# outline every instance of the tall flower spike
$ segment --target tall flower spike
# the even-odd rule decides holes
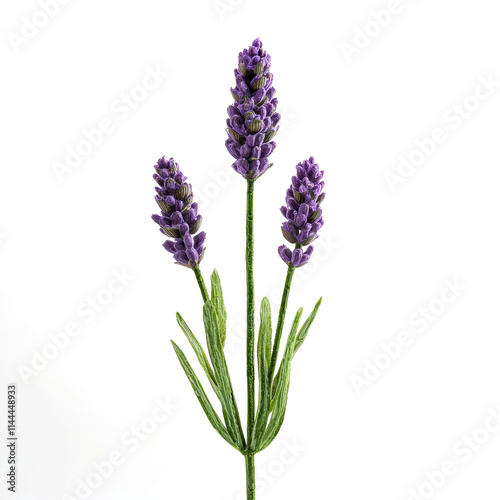
[[[161,215],[152,215],[152,219],[160,226],[160,231],[173,239],[165,241],[163,245],[168,252],[172,253],[176,263],[192,269],[201,262],[205,251],[204,242],[206,236],[205,232],[198,233],[202,222],[202,217],[198,213],[198,204],[193,202],[192,187],[179,169],[178,164],[171,158],[167,161],[163,156],[154,167],[156,172],[153,176],[157,183],[155,199],[161,210]]]
[[[292,177],[292,183],[286,194],[286,206],[281,207],[281,212],[287,221],[282,224],[282,234],[288,242],[295,244],[295,248],[292,252],[286,245],[282,245],[278,248],[278,252],[283,261],[292,267],[299,267],[307,263],[310,258],[314,248],[311,244],[305,252],[302,248],[310,245],[318,236],[318,231],[323,225],[322,209],[320,205],[326,196],[323,192],[324,183],[322,179],[324,172],[319,170],[319,166],[315,163],[314,158],[312,157],[296,166],[296,175]]]
[[[280,114],[276,112],[278,102],[274,95],[276,90],[272,87],[273,77],[270,71],[271,58],[262,47],[262,43],[258,37],[250,47],[239,54],[238,68],[235,69],[236,86],[230,90],[235,102],[228,107],[227,132],[226,148],[236,160],[231,167],[247,179],[258,179],[271,165],[268,158],[275,148],[276,144],[271,140],[279,129]]]

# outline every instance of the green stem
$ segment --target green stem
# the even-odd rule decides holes
[[[246,466],[247,492],[247,500],[255,500],[255,463],[254,454],[248,453],[245,457]]]
[[[247,179],[247,186],[246,217],[246,270],[247,292],[247,373],[248,405],[247,433],[248,449],[251,447],[251,437],[254,425],[255,417],[255,400],[254,345],[254,311],[255,307],[254,302],[253,258],[253,249],[254,245],[253,236],[253,204],[254,180]]]
[[[198,265],[196,265],[193,269],[201,292],[204,304],[208,299],[209,301],[209,296],[200,270]]]
[[[277,359],[281,337],[282,335],[287,306],[293,275],[296,268],[289,266],[287,272],[282,298],[278,319],[277,327],[272,354],[269,372],[270,382],[272,385],[274,373],[276,366]]]

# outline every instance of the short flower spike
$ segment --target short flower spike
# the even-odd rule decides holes
[[[319,166],[315,163],[314,158],[312,157],[296,166],[296,175],[292,177],[292,183],[286,194],[286,206],[281,207],[281,212],[287,221],[282,224],[282,234],[288,242],[295,244],[296,248],[292,251],[285,245],[281,245],[278,249],[278,253],[284,262],[293,267],[299,267],[307,263],[310,258],[314,248],[312,244],[303,252],[303,247],[310,245],[318,236],[318,231],[323,225],[322,210],[320,206],[325,197],[323,191],[324,183],[322,179],[324,172],[319,170]]]
[[[187,183],[187,179],[181,172],[177,163],[171,157],[168,161],[162,156],[154,167],[156,171],[153,177],[159,185],[155,188],[157,192],[155,199],[161,210],[161,215],[152,215],[152,219],[161,227],[160,231],[173,239],[165,241],[164,248],[173,255],[176,263],[192,269],[201,262],[205,251],[204,242],[206,236],[205,232],[198,233],[202,222],[202,217],[198,213],[198,204],[193,202],[192,186]]]

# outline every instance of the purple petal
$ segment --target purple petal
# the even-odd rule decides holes
[[[284,245],[282,245],[278,248],[278,252],[280,256],[285,263],[290,263],[291,259],[292,253],[289,248]]]
[[[183,240],[186,247],[187,248],[192,248],[193,246],[193,239],[190,233],[189,232],[184,235],[184,239]]]
[[[299,248],[293,250],[291,258],[291,262],[294,267],[296,267],[300,264],[302,257],[303,253],[301,249]]]
[[[182,214],[178,210],[171,215],[171,218],[173,225],[177,226],[183,223],[184,221]]]
[[[174,255],[174,259],[182,264],[188,264],[189,262],[186,252],[182,251],[178,252],[177,251]]]
[[[255,144],[256,146],[260,146],[263,144],[264,138],[265,133],[259,133],[255,135]]]
[[[206,233],[203,231],[202,231],[194,237],[194,245],[196,248],[202,245],[205,241],[206,237]]]
[[[171,253],[175,253],[176,251],[174,242],[170,240],[168,240],[164,242],[163,246],[165,249],[166,250]]]
[[[188,258],[188,259],[196,262],[199,258],[199,254],[197,252],[194,248],[189,248],[186,250],[186,254]]]

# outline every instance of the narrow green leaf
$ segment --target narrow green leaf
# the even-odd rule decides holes
[[[309,329],[315,318],[319,308],[322,302],[322,296],[317,302],[312,312],[303,325],[298,333],[295,345],[295,349],[294,354],[298,351],[305,339],[308,333]]]
[[[277,388],[280,382],[283,373],[286,373],[283,367],[285,360],[285,356],[283,356],[278,372],[274,378],[271,390],[271,401],[269,409],[270,413],[273,411],[276,399]],[[294,350],[292,354],[292,360],[294,356],[297,349],[294,347]],[[294,329],[295,322],[291,328],[290,336]],[[297,341],[298,335],[295,338],[295,346]],[[302,308],[299,310],[302,311]],[[297,318],[297,314],[295,318]],[[296,332],[296,327],[295,330]]]
[[[286,410],[290,380],[291,362],[293,357],[295,346],[296,335],[302,312],[302,307],[297,313],[294,319],[285,350],[282,364],[283,368],[282,375],[279,380],[275,398],[273,411],[267,428],[262,438],[258,444],[258,452],[269,446],[279,432],[283,422]]]
[[[264,327],[262,342],[263,355],[269,368],[271,363],[272,351],[272,328],[271,307],[267,297],[264,297],[261,307],[261,328]],[[260,336],[260,330],[259,333]]]
[[[210,402],[199,380],[188,361],[181,349],[172,341],[171,341],[178,358],[197,397],[208,419],[217,432],[232,446],[242,452],[243,448],[238,446],[232,438],[220,419]]]
[[[215,268],[210,278],[211,282],[211,300],[215,307],[217,314],[218,323],[221,340],[222,348],[224,348],[226,337],[226,325],[227,315],[225,307],[224,302],[220,278]]]
[[[208,299],[203,306],[203,314],[209,353],[215,373],[217,385],[220,390],[223,413],[228,431],[241,449],[245,447],[245,441],[238,411],[229,374],[221,342],[216,311],[214,304]]]
[[[260,315],[260,324],[257,348],[258,374],[259,376],[259,399],[257,411],[257,415],[251,441],[251,447],[255,450],[258,443],[265,431],[268,422],[270,399],[271,400],[269,374],[269,366],[271,358],[272,327],[271,310],[268,298],[264,297],[261,304]]]
[[[221,394],[217,386],[216,378],[209,361],[207,357],[203,348],[200,343],[192,332],[187,324],[179,313],[176,314],[177,321],[191,345],[199,361],[209,380],[212,387],[218,396]]]
[[[311,314],[304,323],[299,332],[296,339],[294,352],[293,357],[304,341],[308,333],[309,329],[315,318],[319,308],[322,302],[322,297],[317,302]],[[282,371],[282,364],[281,364],[273,382],[272,393],[272,397],[274,398],[279,379],[281,375]]]

